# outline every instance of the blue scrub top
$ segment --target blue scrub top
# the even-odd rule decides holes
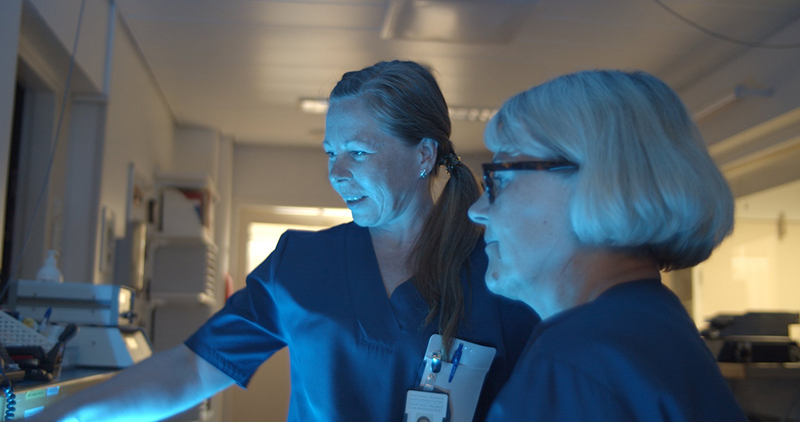
[[[593,302],[565,311],[541,322],[536,328],[512,375],[490,410],[488,421],[605,421],[666,421],[729,422],[746,421],[746,417],[736,402],[712,355],[699,335],[694,324],[677,297],[656,279],[623,283],[608,290]]]
[[[388,297],[383,284],[368,229],[349,223],[319,232],[288,231],[281,238],[274,252],[248,276],[246,287],[233,295],[222,309],[185,342],[189,348],[245,387],[256,369],[277,350],[289,346],[292,388],[289,421],[322,421],[359,420],[375,422],[403,420],[406,391],[418,385],[424,355],[430,335],[437,333],[437,321],[425,326],[424,321],[429,309],[411,280],[403,283]],[[481,240],[471,254],[468,267],[461,272],[466,301],[466,317],[457,334],[460,339],[497,348],[497,354],[486,380],[476,414],[476,421],[484,420],[488,407],[510,374],[538,318],[526,305],[489,293],[484,282],[487,260]]]

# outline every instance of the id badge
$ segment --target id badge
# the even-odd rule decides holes
[[[418,390],[444,393],[448,394],[448,420],[454,422],[472,422],[485,378],[496,354],[496,350],[491,347],[484,346],[456,338],[449,356],[444,356],[443,352],[442,337],[435,333],[430,339],[423,360]],[[408,421],[417,422],[413,418]]]
[[[404,422],[448,422],[449,396],[445,393],[433,391],[412,390],[408,390],[405,409]]]

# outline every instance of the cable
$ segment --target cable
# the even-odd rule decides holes
[[[5,408],[3,412],[3,421],[9,421],[15,419],[16,405],[16,396],[13,389],[13,386],[9,378],[7,377],[2,369],[0,369],[0,374],[8,385],[6,388],[2,386],[3,382],[0,380],[0,387],[6,400],[5,403]]]
[[[795,49],[800,48],[800,43],[782,44],[773,44],[741,40],[712,31],[692,21],[667,6],[660,0],[651,0],[655,3],[677,18],[691,26],[708,35],[725,41],[744,46],[756,48],[773,49],[777,49],[781,50],[786,49]]]
[[[18,258],[12,268],[6,283],[0,294],[0,303],[5,296],[18,270],[25,252],[34,224],[37,215],[48,186],[51,172],[53,165],[62,127],[65,109],[68,101],[68,97],[77,50],[80,32],[86,0],[82,0],[79,13],[76,32],[65,84],[64,92],[55,133],[52,150],[48,165],[45,173],[44,182],[32,214],[30,223],[26,231],[22,246],[20,250]]]

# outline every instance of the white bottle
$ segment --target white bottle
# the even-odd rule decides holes
[[[43,266],[38,270],[36,277],[37,280],[56,282],[63,283],[63,276],[57,266],[57,256],[58,252],[54,250],[49,250],[48,255]]]

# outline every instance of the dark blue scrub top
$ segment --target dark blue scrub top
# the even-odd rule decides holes
[[[428,309],[412,281],[403,282],[388,298],[382,282],[369,231],[352,223],[319,232],[288,231],[281,238],[274,252],[248,276],[246,287],[232,296],[223,308],[186,341],[186,345],[201,357],[223,371],[244,388],[258,367],[277,350],[289,345],[292,387],[289,421],[402,421],[407,389],[418,385],[423,357],[430,336],[437,332],[437,322],[423,326]],[[466,323],[460,326],[457,337],[471,342],[496,347],[497,354],[486,380],[476,414],[476,422],[484,419],[490,403],[508,377],[538,318],[526,305],[489,293],[484,282],[487,260],[481,240],[470,255],[469,270],[461,271],[466,300]]]
[[[664,421],[731,422],[746,421],[717,365],[678,298],[656,279],[623,283],[608,290],[593,302],[563,312],[539,323],[514,372],[490,410],[488,421],[549,421],[642,421],[653,422]]]

